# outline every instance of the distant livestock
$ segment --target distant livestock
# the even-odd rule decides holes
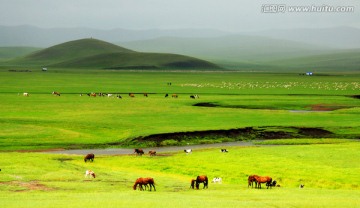
[[[222,183],[222,178],[218,177],[214,177],[216,178],[213,178],[212,183]]]
[[[172,98],[178,98],[178,95],[176,94],[172,94]]]
[[[84,162],[90,161],[93,162],[95,157],[96,156],[92,153],[87,154],[84,158]]]
[[[96,177],[94,172],[91,170],[86,170],[85,174],[85,178],[91,177],[90,178],[92,177],[95,178]]]
[[[29,95],[29,93],[25,92],[24,91],[23,96],[28,97]]]
[[[192,149],[185,149],[184,152],[187,153],[185,154],[192,153]]]
[[[134,98],[135,96],[133,93],[129,93],[129,97],[130,97]]]
[[[276,187],[277,185],[276,186],[277,182],[276,180],[273,180],[271,184],[269,185],[272,187]]]
[[[142,156],[144,153],[145,152],[141,149],[134,149],[134,154],[135,152],[138,156]]]
[[[257,183],[257,188],[261,189],[261,183],[266,183],[267,189],[270,187],[271,189],[272,178],[268,176],[260,176],[254,175],[254,177]]]
[[[150,156],[156,156],[156,151],[151,150],[148,152]]]
[[[299,188],[304,188],[304,184],[300,184]]]
[[[226,149],[221,149],[221,152],[224,153],[228,153],[228,150]]]
[[[53,91],[52,93],[53,94],[51,95],[60,96],[60,92]]]
[[[86,94],[90,97],[96,97],[96,93],[92,93],[94,92]]]
[[[146,93],[142,94],[145,96],[143,97],[148,97],[148,94]]]
[[[256,175],[250,175],[248,178],[248,187],[250,187],[250,185],[253,189],[253,183],[255,183],[255,187],[257,187],[257,182],[255,178],[255,176],[258,176]]]
[[[165,98],[166,98],[170,95],[167,94],[165,94]]]
[[[208,188],[208,177],[205,175],[200,175],[202,176],[197,176],[197,178],[196,179],[192,179],[191,182],[191,186],[190,186],[193,190],[196,185],[196,189],[199,189],[200,183],[203,183],[204,184],[203,189]]]
[[[190,98],[194,99],[198,99],[200,97],[196,94],[194,95],[190,95]]]
[[[121,95],[119,95],[115,96],[119,99],[122,99]]]
[[[136,180],[134,185],[133,186],[133,190],[136,190],[138,185],[140,190],[140,191],[144,191],[143,184],[146,188],[149,183],[150,188],[150,192],[151,191],[153,186],[154,190],[155,191],[156,191],[155,187],[155,183],[153,178],[149,177],[145,178],[139,178]]]

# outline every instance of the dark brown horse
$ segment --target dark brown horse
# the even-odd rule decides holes
[[[129,97],[130,97],[134,98],[135,96],[133,93],[129,93]]]
[[[134,153],[135,153],[140,156],[142,156],[144,153],[145,152],[141,149],[134,149]]]
[[[260,188],[261,190],[261,183],[266,183],[267,188],[271,187],[269,188],[271,188],[272,178],[268,176],[261,177],[263,176],[257,176],[255,175],[254,177],[257,183],[257,188]]]
[[[95,157],[93,153],[89,153],[91,154],[87,154],[84,158],[84,162],[90,161],[93,162]]]
[[[192,179],[191,182],[191,188],[195,189],[194,188],[195,185],[197,190],[198,189],[199,189],[200,182],[201,183],[205,184],[204,185],[203,189],[208,188],[208,177],[204,175],[200,175],[202,176],[197,176],[197,178],[196,179]]]
[[[155,187],[154,183],[155,185],[154,179],[150,177],[146,177],[148,178],[139,178],[136,180],[134,186],[133,184],[133,188],[135,191],[137,187],[139,184],[139,188],[142,192],[144,190],[143,185],[145,186],[146,189],[147,185],[151,186],[150,187],[150,191],[151,191],[153,186],[154,190],[155,191],[156,191]]]
[[[257,186],[257,182],[255,178],[255,176],[258,176],[256,175],[250,175],[248,178],[248,188],[250,185],[253,189],[253,182],[255,182],[255,189]]]

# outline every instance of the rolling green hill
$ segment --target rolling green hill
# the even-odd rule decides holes
[[[64,43],[47,48],[31,54],[27,56],[10,61],[5,63],[5,65],[26,66],[66,67],[85,68],[119,69],[142,69],[183,68],[200,69],[198,68],[211,69],[217,69],[221,68],[212,63],[202,60],[186,56],[173,54],[161,53],[143,53],[130,50],[110,43],[95,39],[82,39]]]

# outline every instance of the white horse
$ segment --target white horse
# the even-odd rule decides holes
[[[222,178],[216,177],[214,179],[213,177],[212,183],[222,183]]]
[[[24,96],[28,97],[29,95],[29,93],[25,92],[24,91],[23,96]]]
[[[85,178],[86,178],[90,177],[91,179],[91,175],[94,179],[95,177],[95,173],[91,170],[86,170],[85,174]]]

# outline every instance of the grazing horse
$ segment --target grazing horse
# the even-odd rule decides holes
[[[228,153],[228,150],[226,149],[221,149],[221,152],[224,153]]]
[[[53,91],[52,94],[58,96],[60,96],[60,92]]]
[[[260,188],[261,190],[261,183],[266,183],[267,189],[270,187],[271,189],[272,178],[268,176],[263,176],[265,177],[254,175],[254,177],[257,183],[257,188]]]
[[[129,96],[133,98],[136,96],[132,93],[129,93]]]
[[[191,185],[190,186],[193,190],[196,184],[196,189],[199,189],[200,182],[201,183],[205,184],[203,185],[205,186],[202,188],[206,188],[204,187],[208,188],[208,180],[207,176],[203,175],[201,176],[197,176],[197,178],[196,179],[192,179],[191,181]]]
[[[192,153],[192,149],[185,149],[184,152],[187,153],[185,154]]]
[[[133,184],[133,189],[136,190],[136,189],[139,184],[139,188],[142,192],[144,190],[142,186],[144,185],[145,187],[146,188],[149,183],[150,188],[150,192],[153,186],[154,190],[155,191],[156,191],[155,187],[155,183],[153,178],[149,177],[146,178],[139,178],[136,180],[134,186]]]
[[[122,99],[121,95],[119,95],[115,96],[119,99]]]
[[[92,153],[88,154],[84,157],[84,162],[90,161],[93,162],[95,157],[96,156]]]
[[[190,98],[194,99],[198,99],[200,97],[196,94],[194,95],[190,95]]]
[[[250,185],[253,189],[253,182],[255,182],[255,187],[257,187],[257,182],[255,178],[255,176],[258,176],[256,175],[250,175],[248,178],[248,188]]]
[[[178,98],[178,95],[176,94],[172,94],[172,98]]]
[[[204,175],[200,175],[202,176],[197,176],[196,181],[196,189],[200,189],[199,188],[200,183],[203,183],[204,185],[203,189],[208,188],[208,177]]]
[[[156,151],[151,150],[148,152],[150,156],[156,156]]]
[[[134,149],[134,153],[135,153],[140,156],[142,156],[144,153],[145,152],[141,149]]]
[[[96,177],[94,172],[91,170],[86,170],[85,174],[85,178],[91,177],[91,175],[94,179]]]
[[[142,94],[145,96],[143,97],[148,97],[148,94],[146,93]]]
[[[28,97],[29,95],[29,93],[25,92],[24,91],[23,96]]]
[[[300,184],[299,188],[304,188],[304,185],[302,184]]]
[[[166,98],[170,95],[167,94],[165,94],[165,98]]]

